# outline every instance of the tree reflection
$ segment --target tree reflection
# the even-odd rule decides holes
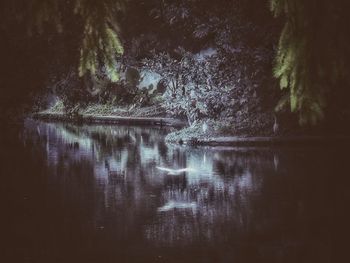
[[[324,256],[329,256],[330,247],[321,245],[327,238],[327,232],[316,242],[310,233],[305,234],[305,225],[312,218],[322,213],[320,209],[307,210],[314,206],[316,200],[309,200],[303,191],[313,180],[307,173],[315,168],[315,161],[309,157],[305,163],[295,151],[219,148],[189,148],[165,145],[163,138],[167,131],[159,128],[150,127],[92,126],[77,126],[69,124],[46,124],[32,121],[27,123],[25,138],[29,141],[37,140],[37,146],[44,150],[47,164],[47,176],[50,205],[56,207],[56,217],[62,219],[61,224],[54,219],[52,225],[59,225],[65,240],[71,233],[75,233],[75,238],[81,242],[81,249],[93,254],[97,251],[116,254],[135,247],[142,248],[152,247],[152,252],[142,252],[153,258],[153,253],[166,253],[165,248],[189,248],[213,255],[222,260],[229,260],[236,258],[247,260],[275,261],[282,258],[286,262],[293,262],[303,256],[304,248],[309,245],[304,242],[314,242],[314,246],[323,248],[322,253],[317,254],[320,263]],[[319,182],[314,189],[317,196],[323,196],[323,184]],[[171,169],[187,169],[177,173],[168,173],[156,167],[163,167]],[[321,178],[327,170],[327,166],[323,166],[323,171],[317,170]],[[312,252],[307,258],[314,258],[316,254]],[[301,152],[309,156],[316,152]],[[321,202],[327,206],[326,199]],[[114,248],[117,243],[120,250]],[[288,257],[293,252],[294,257]]]

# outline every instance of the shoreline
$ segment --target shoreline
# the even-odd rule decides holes
[[[182,140],[181,144],[186,145],[199,146],[222,147],[287,147],[300,147],[337,146],[350,146],[350,136],[279,136],[273,137],[269,136],[259,137],[250,136],[252,137],[229,136],[223,137],[216,137],[205,139],[197,139],[195,138],[186,140]],[[179,144],[179,142],[169,142],[174,143]]]
[[[197,146],[222,147],[285,147],[297,147],[310,146],[314,147],[321,146],[350,146],[350,136],[340,135],[330,135],[318,136],[303,135],[299,136],[215,136],[204,138],[198,138],[194,137],[188,138],[182,138],[178,135],[176,140],[166,140],[167,143],[176,145]],[[161,126],[183,128],[187,126],[186,122],[178,119],[158,117],[143,117],[99,115],[88,114],[80,115],[76,118],[71,118],[65,114],[59,113],[40,112],[30,115],[34,119],[45,121],[53,121],[82,123],[89,124],[128,125],[153,126]]]
[[[179,127],[183,127],[187,124],[183,121],[178,119],[158,117],[135,117],[129,116],[127,117],[123,116],[103,115],[87,114],[79,115],[75,118],[71,118],[65,114],[59,113],[54,113],[38,112],[40,113],[35,113],[30,116],[35,119],[47,121],[58,121],[73,122],[91,124],[114,124],[118,125],[122,124],[125,125],[129,125],[162,126]]]

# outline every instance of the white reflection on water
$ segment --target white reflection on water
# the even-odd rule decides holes
[[[163,167],[159,167],[157,166],[156,168],[161,171],[165,172],[169,175],[178,175],[182,174],[186,172],[195,172],[196,170],[192,168],[173,169]]]
[[[166,212],[175,209],[192,209],[192,211],[195,211],[197,207],[197,204],[194,202],[189,203],[185,202],[169,201],[163,206],[158,208],[158,212]]]

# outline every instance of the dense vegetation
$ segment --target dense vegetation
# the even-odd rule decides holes
[[[202,119],[218,119],[233,124],[235,132],[251,129],[251,133],[271,129],[273,122],[278,121],[289,125],[299,120],[299,124],[315,124],[321,121],[333,126],[349,119],[348,92],[349,78],[346,74],[349,68],[348,23],[345,0],[328,1],[276,0],[265,1],[255,0],[221,0],[217,1],[195,0],[152,0],[146,1],[128,0],[74,0],[64,1],[16,0],[1,3],[1,33],[3,37],[2,62],[7,67],[1,80],[1,111],[16,108],[18,104],[23,105],[37,97],[37,92],[59,96],[67,109],[76,109],[92,103],[133,107],[142,106],[161,105],[170,115],[185,116],[191,124]],[[143,81],[149,75],[158,80],[151,82]],[[280,92],[273,76],[279,79]]]

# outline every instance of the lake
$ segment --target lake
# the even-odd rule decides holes
[[[344,228],[347,223],[346,217],[348,206],[348,176],[349,156],[345,148],[333,147],[258,148],[188,147],[165,144],[164,139],[169,130],[158,127],[139,127],[92,125],[77,125],[66,123],[46,123],[27,119],[20,129],[8,129],[2,134],[1,163],[2,221],[4,242],[2,255],[11,262],[161,262],[334,262],[346,248]]]

